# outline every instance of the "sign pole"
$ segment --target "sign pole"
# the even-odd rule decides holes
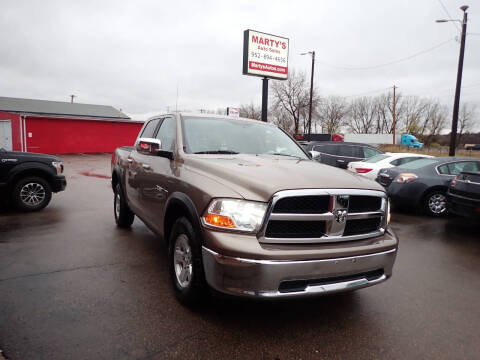
[[[268,101],[268,80],[270,80],[266,77],[265,76],[262,80],[263,84],[262,85],[262,110],[261,119],[263,122],[267,122]]]

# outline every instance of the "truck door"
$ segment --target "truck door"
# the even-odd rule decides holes
[[[125,189],[128,202],[134,211],[142,218],[141,210],[139,206],[140,192],[143,170],[143,163],[145,160],[148,164],[148,156],[137,151],[136,144],[134,148],[127,159],[125,181]],[[142,132],[138,138],[153,138],[161,119],[151,119],[144,127]]]
[[[153,228],[159,233],[163,233],[162,225],[167,197],[172,191],[175,185],[175,160],[171,160],[165,157],[151,155],[143,160],[142,167],[140,204],[145,220]],[[163,119],[155,138],[161,141],[161,149],[163,150],[175,152],[176,128],[175,118],[167,117]]]

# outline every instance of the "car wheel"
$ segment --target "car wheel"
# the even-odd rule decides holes
[[[134,220],[134,213],[130,209],[124,198],[123,193],[121,187],[118,182],[115,187],[114,196],[114,215],[117,226],[123,228],[127,228],[131,226]]]
[[[180,302],[187,306],[192,306],[198,304],[205,296],[207,288],[203,268],[201,253],[201,243],[199,237],[188,219],[183,216],[175,221],[171,233],[169,241],[169,270],[175,295]]]
[[[12,195],[12,201],[15,207],[19,210],[27,212],[40,210],[46,207],[49,203],[51,199],[52,193],[50,184],[44,179],[40,177],[28,177],[19,180],[14,187]]]
[[[447,208],[446,196],[445,192],[439,191],[434,191],[430,193],[425,197],[425,209],[428,215],[438,217],[444,216],[448,213]]]

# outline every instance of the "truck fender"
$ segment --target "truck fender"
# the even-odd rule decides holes
[[[13,168],[10,172],[7,183],[10,187],[18,177],[20,175],[25,172],[25,176],[31,175],[40,176],[44,177],[47,181],[51,183],[52,179],[55,175],[54,170],[53,172],[53,167],[47,165],[47,164],[35,162],[26,162],[18,165]]]
[[[179,192],[174,192],[169,197],[165,206],[165,212],[163,228],[163,233],[165,241],[168,242],[173,224],[178,217],[183,216],[187,217],[190,221],[195,230],[199,235],[203,245],[203,228],[200,222],[200,217],[193,202],[186,194]]]

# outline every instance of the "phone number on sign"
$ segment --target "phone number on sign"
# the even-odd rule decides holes
[[[256,52],[251,52],[250,55],[253,58],[269,60],[278,62],[279,63],[286,63],[286,58],[282,57],[274,56],[268,54],[264,54]]]

